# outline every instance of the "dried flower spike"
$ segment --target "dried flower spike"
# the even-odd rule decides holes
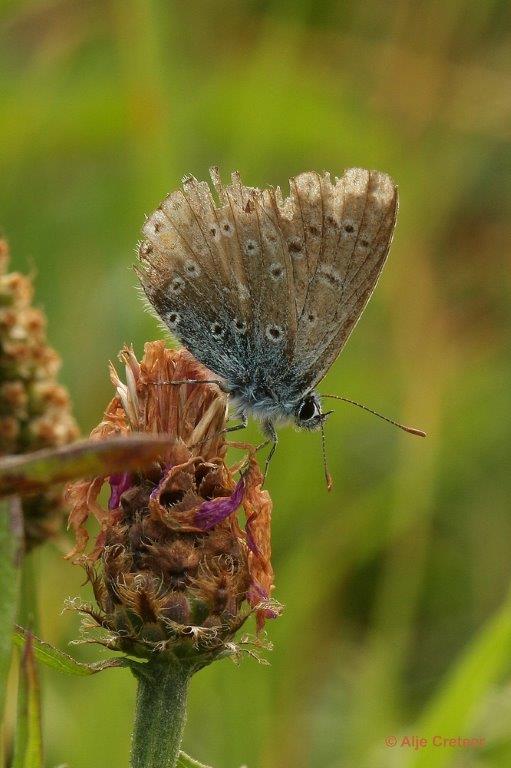
[[[224,433],[227,409],[226,396],[213,384],[168,385],[168,381],[209,380],[212,375],[185,350],[170,350],[160,341],[146,344],[144,357],[139,364],[131,348],[125,348],[120,355],[126,370],[126,383],[122,382],[112,366],[110,375],[117,392],[107,409],[103,420],[90,436],[95,439],[136,432],[164,433],[168,435],[168,450],[150,470],[137,474],[129,473],[77,483],[69,487],[70,523],[75,532],[77,544],[71,556],[85,567],[93,586],[97,607],[78,607],[109,634],[100,641],[109,647],[146,658],[165,654],[194,669],[205,665],[218,656],[233,652],[233,635],[254,609],[257,613],[259,628],[276,610],[269,598],[274,583],[270,557],[271,499],[261,488],[262,476],[251,448],[247,465],[239,476],[240,465],[232,470],[225,462],[227,446]],[[85,525],[91,512],[102,526],[91,553],[84,554],[88,538]],[[99,503],[99,494],[106,481],[111,489],[108,503]],[[241,506],[246,512],[246,529],[240,527],[236,513]]]
[[[0,239],[0,456],[29,452],[42,448],[59,447],[75,440],[79,433],[71,411],[69,396],[66,389],[57,383],[56,376],[61,363],[58,354],[46,343],[46,318],[42,311],[32,306],[33,286],[31,278],[16,272],[7,272],[10,251],[5,240]],[[63,508],[60,489],[24,499],[23,504],[26,548],[28,549],[54,535],[62,526]]]

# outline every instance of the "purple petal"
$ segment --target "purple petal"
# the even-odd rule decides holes
[[[247,521],[245,528],[246,539],[247,545],[250,551],[256,555],[260,556],[260,550],[255,541],[252,530],[251,521],[252,515]]]
[[[251,604],[256,604],[268,599],[268,593],[257,581],[253,581],[249,587],[247,595],[249,600]]]
[[[222,497],[203,502],[195,516],[195,522],[202,530],[207,530],[213,527],[225,519],[237,510],[243,499],[245,488],[245,483],[243,477],[237,484],[231,496],[229,497]]]
[[[162,475],[161,479],[158,484],[153,490],[150,495],[150,500],[154,500],[159,497],[159,495],[167,479],[167,475],[169,471],[173,465],[169,463],[170,464],[165,464],[162,470]]]
[[[252,607],[257,607],[257,605],[269,599],[268,593],[255,579],[250,586],[247,593],[247,599]],[[266,619],[274,619],[278,617],[279,613],[271,608],[265,608],[261,611]]]
[[[251,531],[249,527],[247,525],[245,529],[246,535],[246,539],[249,550],[255,554],[259,554],[259,550],[256,544]]]
[[[131,487],[131,478],[130,473],[127,472],[109,476],[109,482],[111,489],[111,493],[108,505],[108,510],[113,510],[119,508],[122,494]]]

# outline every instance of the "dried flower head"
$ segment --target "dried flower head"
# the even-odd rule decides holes
[[[259,628],[277,609],[269,600],[273,582],[270,554],[271,499],[261,488],[262,476],[252,448],[245,446],[249,456],[234,468],[227,467],[225,432],[227,398],[214,383],[169,385],[173,381],[211,379],[211,374],[184,349],[170,350],[160,341],[146,344],[142,362],[138,362],[132,349],[126,347],[119,356],[125,365],[127,383],[123,383],[111,366],[111,379],[117,392],[98,427],[90,434],[94,440],[136,432],[165,433],[168,437],[168,450],[154,466],[142,473],[128,473],[76,483],[69,488],[70,524],[76,535],[76,546],[70,556],[85,566],[94,590],[98,608],[78,607],[109,634],[102,642],[112,648],[147,658],[156,652],[170,653],[199,667],[233,649],[232,638],[251,612],[256,611]],[[100,532],[90,554],[85,554],[88,538],[85,525],[91,513],[100,524]],[[110,492],[108,503],[99,503],[100,491],[107,482]],[[245,510],[246,528],[241,527],[236,514],[241,506]]]
[[[8,273],[9,251],[6,241],[0,238],[0,456],[23,453],[43,448],[59,447],[75,440],[80,432],[71,413],[70,401],[66,389],[57,383],[56,377],[60,364],[59,355],[46,343],[46,319],[42,311],[32,306],[33,286],[31,278],[16,272]],[[52,536],[61,528],[63,520],[62,494],[58,488],[49,492],[26,498],[23,503],[26,547],[28,549]]]

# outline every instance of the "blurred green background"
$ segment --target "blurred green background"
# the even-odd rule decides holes
[[[275,595],[287,609],[267,630],[275,645],[270,667],[221,661],[200,673],[192,683],[185,749],[217,768],[390,768],[511,766],[511,619],[510,412],[511,402],[509,224],[511,209],[511,8],[506,0],[286,1],[4,0],[0,12],[0,223],[11,244],[14,268],[37,271],[37,299],[49,316],[49,339],[63,357],[62,379],[70,389],[84,434],[98,422],[111,394],[106,365],[125,341],[137,349],[162,333],[138,300],[131,264],[143,219],[188,171],[204,179],[210,164],[240,171],[246,184],[286,184],[289,176],[306,169],[340,171],[354,164],[390,172],[400,186],[401,206],[391,258],[363,320],[324,383],[322,391],[346,394],[429,432],[425,442],[405,435],[340,402],[326,427],[334,491],[328,495],[323,483],[319,436],[285,430],[267,482],[274,499]],[[44,715],[47,767],[65,763],[72,768],[127,765],[135,684],[127,671],[113,670],[83,681],[44,672]],[[37,552],[43,636],[63,648],[78,634],[78,616],[60,611],[66,596],[91,592],[81,586],[84,573],[61,558],[66,544]],[[385,736],[476,736],[487,740],[482,749],[385,747]],[[76,648],[79,658],[97,658],[101,650]]]

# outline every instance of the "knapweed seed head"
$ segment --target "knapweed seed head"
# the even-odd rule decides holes
[[[276,615],[277,607],[270,599],[274,579],[270,561],[271,501],[267,491],[261,490],[262,477],[253,449],[247,445],[241,462],[233,468],[226,464],[227,443],[225,437],[227,398],[214,383],[172,384],[168,382],[207,381],[213,376],[185,350],[166,349],[163,342],[146,343],[144,357],[139,363],[132,349],[125,347],[120,356],[125,366],[125,381],[121,380],[111,365],[111,379],[117,393],[107,409],[103,420],[90,436],[94,439],[145,432],[168,435],[168,449],[150,469],[76,483],[69,488],[70,524],[76,535],[76,547],[70,556],[86,568],[98,605],[78,607],[108,634],[100,641],[115,649],[150,659],[156,653],[172,655],[198,668],[220,655],[234,651],[233,636],[251,612],[256,612],[259,629],[267,617]],[[91,552],[85,555],[88,539],[85,523],[92,513],[101,527]],[[105,485],[109,498],[100,502],[100,493]],[[246,516],[241,525],[237,513],[243,507]]]
[[[56,381],[61,359],[46,342],[46,318],[42,311],[32,306],[34,289],[31,278],[16,272],[8,272],[9,250],[5,240],[0,239],[0,456],[23,453],[43,448],[59,447],[75,440],[79,432],[71,411],[70,399],[66,389]],[[23,502],[26,549],[30,548],[54,535],[62,527],[63,517],[62,493],[59,488],[44,493],[26,497]]]

